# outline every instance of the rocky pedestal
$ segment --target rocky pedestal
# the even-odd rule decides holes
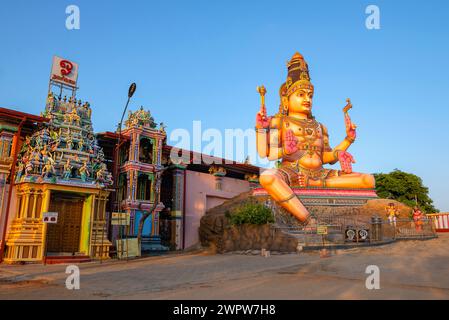
[[[269,196],[254,196],[252,192],[247,192],[225,202],[221,205],[211,209],[201,218],[199,233],[202,246],[212,248],[218,253],[251,250],[265,250],[284,252],[295,252],[301,243],[300,237],[293,232],[282,232],[287,228],[299,228],[297,221],[287,213],[276,210],[276,224],[232,226],[228,217],[239,207],[249,201],[256,201],[270,205]],[[364,205],[357,206],[351,205],[347,206],[323,205],[319,206],[315,205],[306,207],[324,223],[339,223],[345,225],[358,225],[369,224],[373,215],[386,219],[385,208],[391,202],[396,203],[399,213],[399,218],[409,218],[411,208],[393,200],[381,199],[366,200]],[[316,236],[317,244],[322,241],[322,236]],[[309,237],[308,242],[313,241],[314,237]]]

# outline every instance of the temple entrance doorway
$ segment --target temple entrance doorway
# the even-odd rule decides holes
[[[58,224],[48,224],[47,235],[47,256],[56,255],[74,255],[79,252],[81,231],[84,197],[79,195],[66,192],[52,192],[48,212],[58,212]]]

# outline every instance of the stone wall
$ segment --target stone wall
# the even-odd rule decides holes
[[[283,233],[278,229],[274,229],[268,224],[263,225],[250,225],[230,226],[225,228],[221,236],[217,238],[216,247],[218,253],[230,252],[234,251],[259,250],[265,249],[270,251],[283,252],[295,252],[297,248],[298,243],[297,239],[289,236]]]
[[[211,209],[201,218],[199,233],[200,240],[203,247],[209,247],[214,251],[220,253],[236,251],[257,250],[266,249],[266,250],[282,252],[295,252],[298,245],[298,239],[268,225],[248,225],[234,226],[230,225],[228,217],[233,214],[236,208],[249,201],[265,202],[268,197],[253,197],[250,192],[246,192],[241,194],[230,200],[226,201],[221,205]],[[385,220],[386,216],[385,207],[391,202],[395,203],[399,210],[399,218],[408,218],[412,209],[394,200],[379,199],[369,200],[365,205],[356,207],[350,206],[342,206],[338,207],[328,206],[311,206],[307,208],[318,217],[318,219],[324,222],[329,220],[338,223],[349,225],[353,225],[369,223],[372,216],[379,216]],[[276,217],[277,226],[286,226],[293,227],[298,226],[296,219],[289,214],[282,213]]]
[[[240,225],[236,226],[230,225],[227,215],[232,214],[233,209],[248,201],[258,201],[263,200],[252,197],[248,191],[208,211],[201,219],[199,231],[199,235],[202,246],[211,248],[218,253],[222,253],[235,251],[258,250],[264,249],[277,252],[295,252],[298,244],[297,239],[281,232],[279,229],[275,230],[270,224],[260,225]]]

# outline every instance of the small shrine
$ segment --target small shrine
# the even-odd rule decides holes
[[[140,222],[143,215],[147,216],[142,227],[141,233],[142,239],[141,244],[143,252],[154,250],[159,251],[167,249],[160,245],[159,224],[159,212],[165,208],[160,199],[160,191],[162,168],[161,162],[162,148],[166,138],[165,127],[163,123],[157,124],[149,111],[141,107],[134,112],[129,111],[122,134],[126,139],[126,143],[120,147],[119,154],[118,202],[120,207],[118,210],[130,214],[130,225],[126,232],[126,237],[133,237],[138,235]]]
[[[7,252],[5,260],[9,262],[26,261],[41,261],[47,256],[56,255],[87,256],[91,258],[108,257],[111,244],[107,237],[107,227],[106,204],[109,194],[108,188],[112,185],[112,175],[107,169],[102,148],[98,145],[93,131],[91,119],[92,110],[89,103],[76,100],[74,96],[68,98],[56,97],[51,91],[47,98],[45,110],[42,115],[50,120],[33,134],[26,137],[18,156],[16,176],[16,213],[6,242]],[[44,212],[56,212],[58,216],[58,224],[45,224],[42,220]]]

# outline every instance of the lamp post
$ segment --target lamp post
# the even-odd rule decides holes
[[[127,109],[131,98],[134,94],[136,89],[136,84],[132,83],[129,88],[128,93],[128,98],[120,120],[118,124],[118,135],[115,153],[115,188],[115,192],[116,208],[118,212],[120,212],[119,193],[118,191],[119,187],[119,167],[120,169],[119,158],[120,160],[119,152],[121,145],[121,135],[122,123]],[[119,236],[121,241],[122,235],[122,226],[119,226]],[[121,246],[122,253],[123,255],[123,243]]]
[[[124,109],[122,114],[121,119],[118,125],[118,140],[116,146],[116,155],[117,159],[116,159],[118,162],[119,158],[118,153],[120,147],[121,139],[121,133],[122,123],[127,109],[131,98],[134,94],[136,89],[136,84],[132,83],[129,88],[128,93],[128,98]],[[117,161],[116,163],[116,174],[118,174],[118,171],[119,165]],[[116,187],[118,187],[118,179],[116,179]]]

